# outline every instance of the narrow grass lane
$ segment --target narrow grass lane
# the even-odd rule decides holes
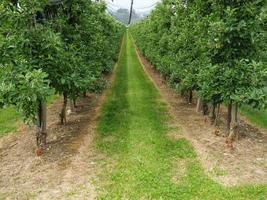
[[[264,199],[267,193],[266,186],[246,186],[231,188],[226,188],[214,182],[205,175],[197,159],[197,156],[189,142],[185,139],[173,140],[167,137],[167,134],[170,129],[168,125],[169,117],[166,104],[153,84],[144,72],[136,54],[133,42],[127,32],[123,46],[122,53],[116,72],[114,82],[112,88],[102,109],[98,127],[97,145],[100,151],[105,154],[107,158],[99,162],[99,167],[105,168],[96,183],[98,187],[99,199],[173,199],[177,200],[200,199],[208,199],[212,200],[219,199],[247,199],[249,200]]]

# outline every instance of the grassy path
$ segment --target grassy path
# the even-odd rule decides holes
[[[100,119],[98,126],[98,134],[97,143],[99,150],[107,156],[107,159],[100,161],[99,165],[105,168],[97,181],[99,193],[99,199],[171,199],[179,200],[198,199],[249,199],[247,200],[265,199],[267,193],[266,186],[246,186],[231,188],[226,188],[214,182],[205,175],[196,157],[196,155],[191,145],[185,139],[173,140],[169,139],[166,135],[170,129],[168,125],[169,118],[166,104],[150,80],[144,72],[142,67],[137,57],[133,42],[127,32],[112,88],[102,109]]]

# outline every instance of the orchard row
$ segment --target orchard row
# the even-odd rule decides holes
[[[229,137],[232,139],[238,127],[238,108],[244,104],[249,105],[255,108],[263,108],[266,106],[267,94],[265,90],[267,78],[267,35],[266,31],[267,17],[267,9],[264,0],[249,0],[229,1],[209,0],[205,1],[195,0],[165,0],[159,4],[149,17],[131,27],[131,29],[138,46],[143,53],[170,83],[170,85],[179,91],[191,102],[194,93],[197,93],[198,101],[198,111],[203,110],[203,114],[211,113],[212,121],[216,124],[218,120],[221,103],[228,105],[228,115],[227,124],[229,132]]]
[[[63,96],[64,100],[60,117],[63,124],[66,122],[66,109],[68,100],[75,101],[81,93],[100,91],[105,85],[103,74],[111,72],[113,65],[116,61],[121,39],[123,32],[123,26],[111,18],[106,12],[106,8],[104,4],[98,2],[85,0],[1,0],[0,6],[0,107],[14,105],[23,115],[26,122],[37,124],[38,129],[37,134],[37,145],[41,147],[45,146],[47,133],[46,128],[46,104],[48,97],[56,93]]]

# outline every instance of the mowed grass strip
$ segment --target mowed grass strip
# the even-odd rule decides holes
[[[167,137],[169,129],[168,125],[169,117],[166,104],[153,84],[144,72],[136,54],[133,42],[127,31],[122,50],[122,54],[118,64],[113,85],[105,103],[104,103],[98,125],[98,129],[97,145],[99,150],[106,155],[106,159],[99,161],[99,166],[104,169],[96,182],[99,194],[98,199],[169,199],[182,200],[197,199],[206,200],[224,199],[234,200],[238,199],[257,200],[265,200],[267,193],[267,189],[266,185],[259,185],[243,186],[230,188],[224,187],[207,177],[197,159],[196,153],[190,144],[186,139],[173,140]]]

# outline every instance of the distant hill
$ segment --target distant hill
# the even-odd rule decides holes
[[[128,24],[130,12],[128,9],[122,8],[121,8],[117,10],[112,9],[108,8],[108,12],[114,17],[118,20],[125,24]],[[133,23],[140,20],[145,17],[149,14],[149,12],[147,13],[138,13],[134,10],[133,9],[132,19],[132,23]]]

